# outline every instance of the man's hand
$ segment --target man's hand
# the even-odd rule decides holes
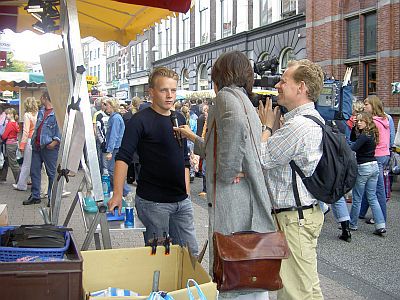
[[[52,150],[59,144],[59,142],[55,140],[54,140],[46,146],[47,149]]]
[[[108,161],[112,159],[112,153],[106,153],[106,157],[105,155],[106,160],[108,160]]]
[[[120,196],[113,194],[113,195],[110,200],[109,200],[107,204],[109,211],[113,213],[114,215],[114,210],[117,206],[118,208],[118,215],[122,214],[121,213],[122,207],[122,196]]]
[[[260,102],[259,100],[258,114],[262,124],[272,128],[274,127],[275,121],[278,115],[279,111],[279,106],[276,106],[273,110],[272,107],[272,100],[267,98],[266,102],[265,107],[261,100]]]

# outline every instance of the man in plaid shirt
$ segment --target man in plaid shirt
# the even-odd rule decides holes
[[[268,187],[272,197],[271,201],[276,210],[278,219],[287,239],[292,254],[289,259],[282,261],[280,273],[284,286],[278,293],[278,299],[323,299],[317,271],[317,258],[316,251],[317,241],[322,227],[324,218],[317,201],[306,188],[302,182],[300,177],[296,174],[299,195],[304,215],[304,221],[300,223],[292,186],[292,173],[289,163],[293,159],[306,176],[311,176],[315,169],[322,155],[322,130],[318,124],[311,120],[304,117],[304,115],[312,115],[325,122],[314,107],[323,86],[323,71],[319,66],[308,60],[290,61],[279,83],[275,86],[279,93],[278,104],[287,108],[288,112],[284,116],[284,123],[279,126],[273,125],[279,122],[279,108],[272,109],[272,101],[268,101],[265,106],[261,102],[259,108],[259,114],[263,127],[261,150],[261,158]]]

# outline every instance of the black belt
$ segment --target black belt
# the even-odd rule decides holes
[[[277,214],[282,212],[289,211],[296,211],[299,209],[296,207],[286,207],[288,208],[283,208],[275,209],[275,211]],[[318,204],[311,204],[313,205],[303,206],[301,207],[303,210],[310,209],[317,205]]]

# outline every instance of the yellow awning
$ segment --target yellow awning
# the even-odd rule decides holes
[[[115,41],[122,45],[126,45],[132,40],[136,40],[136,35],[141,33],[163,19],[176,14],[168,9],[118,2],[107,0],[76,0],[77,4],[79,23],[82,37],[92,36],[101,41]],[[0,19],[4,19],[0,23],[0,29],[8,28],[16,32],[21,32],[25,30],[33,30],[32,25],[38,22],[24,9],[28,1],[0,1]],[[174,0],[174,7],[178,1],[187,7],[191,0]],[[157,1],[152,0],[148,0],[149,5]],[[165,7],[169,3],[165,1],[159,1],[164,3]],[[124,0],[124,2],[135,2],[135,0],[130,1]],[[15,12],[9,9],[15,7]],[[11,20],[12,16],[17,20]],[[136,1],[142,3],[147,1]]]

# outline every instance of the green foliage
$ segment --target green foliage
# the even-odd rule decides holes
[[[28,71],[27,67],[25,63],[14,59],[14,56],[12,52],[7,52],[7,64],[5,68],[1,69],[0,70],[0,71],[5,72],[26,72]]]

